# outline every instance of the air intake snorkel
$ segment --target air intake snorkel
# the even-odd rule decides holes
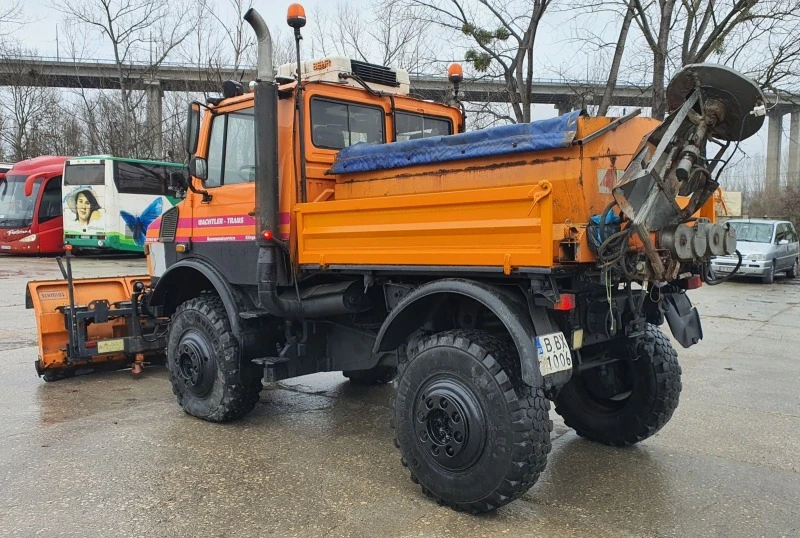
[[[278,95],[272,67],[272,46],[270,33],[262,17],[251,7],[243,17],[251,25],[258,39],[258,77],[254,90],[255,151],[256,155],[255,164],[256,240],[259,247],[257,267],[258,298],[260,307],[273,316],[284,318],[302,318],[332,316],[366,310],[370,306],[362,284],[356,280],[324,284],[298,291],[291,290],[280,296],[278,290],[278,266],[282,261],[286,247],[279,239],[278,213],[279,195],[278,151]]]

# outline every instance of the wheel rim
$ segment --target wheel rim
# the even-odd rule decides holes
[[[486,431],[484,414],[473,392],[459,381],[451,379],[441,379],[425,383],[416,395],[414,410],[414,427],[416,441],[422,452],[444,469],[455,471],[467,468],[479,458],[484,448]]]
[[[618,411],[624,408],[633,394],[635,387],[635,376],[632,375],[630,363],[624,359],[605,367],[589,370],[581,376],[587,395],[595,406],[601,407],[608,411]]]
[[[208,393],[212,386],[216,374],[212,357],[212,351],[206,339],[196,332],[192,330],[184,335],[178,347],[177,366],[183,382],[189,391],[198,396],[203,396]]]

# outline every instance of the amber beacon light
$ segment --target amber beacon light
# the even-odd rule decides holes
[[[462,66],[458,63],[452,63],[448,68],[448,80],[454,84],[458,84],[463,81],[463,71]]]
[[[306,25],[306,17],[304,7],[297,3],[293,3],[288,7],[287,14],[287,24],[294,29],[298,30]]]

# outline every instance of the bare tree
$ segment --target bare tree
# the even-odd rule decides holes
[[[0,29],[5,30],[7,25],[15,25],[21,23],[22,13],[22,6],[19,0],[12,0],[5,4],[0,10]]]
[[[658,2],[634,0],[634,19],[652,54],[653,117],[663,118],[665,111],[665,81],[667,77],[667,67],[671,62],[675,69],[688,64],[704,62],[716,56],[726,64],[734,64],[743,52],[750,57],[754,51],[760,68],[753,66],[748,70],[757,74],[762,86],[769,86],[791,75],[791,69],[797,66],[798,39],[797,32],[800,28],[797,21],[800,5],[797,0],[680,0],[662,0]],[[731,45],[738,42],[740,50],[732,50]],[[776,33],[783,39],[775,40],[770,37]]]
[[[507,97],[511,105],[514,121],[527,123],[531,118],[531,92],[533,80],[533,53],[540,22],[554,0],[535,0],[527,2],[509,2],[498,0],[406,0],[407,4],[415,9],[417,18],[431,23],[451,32],[453,42],[458,34],[468,37],[471,45],[465,52],[465,59],[477,73],[498,75],[505,83]]]
[[[140,150],[139,145],[147,140],[147,133],[142,133],[141,122],[137,120],[137,112],[144,98],[144,93],[135,90],[141,84],[144,77],[135,75],[131,65],[136,62],[145,62],[148,66],[149,76],[153,78],[158,68],[189,34],[193,25],[191,18],[186,16],[188,11],[182,6],[168,0],[57,0],[56,7],[64,13],[68,19],[100,33],[105,43],[111,47],[118,82],[121,110],[121,127],[122,145],[128,155],[137,155]],[[158,36],[158,41],[153,43],[152,36]],[[150,48],[144,47],[149,42]]]
[[[417,72],[429,65],[433,58],[429,35],[430,22],[419,19],[406,5],[390,0],[380,0],[367,9],[350,1],[341,1],[329,12],[320,8],[315,12],[310,30],[311,52],[313,56],[337,54],[347,56],[354,59],[383,65],[403,68],[413,72]]]
[[[13,49],[5,52],[0,58],[5,65],[7,85],[3,92],[6,97],[0,99],[0,113],[5,118],[4,127],[0,132],[0,140],[8,147],[10,157],[16,161],[38,156],[33,147],[34,139],[34,124],[37,119],[57,104],[58,100],[55,90],[44,85],[37,67],[30,62],[33,52],[20,49]]]
[[[246,56],[247,52],[253,49],[255,45],[255,35],[244,20],[243,16],[246,11],[252,7],[252,0],[228,0],[229,7],[233,10],[234,16],[232,22],[222,18],[212,9],[208,9],[208,12],[218,24],[223,34],[226,38],[232,57],[231,63],[235,71],[238,70]]]
[[[634,8],[635,0],[629,0],[621,25],[618,39],[615,47],[612,61],[604,91],[597,113],[598,117],[607,115],[613,96],[613,92],[616,87],[630,27],[635,13]]]

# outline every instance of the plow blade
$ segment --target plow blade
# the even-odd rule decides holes
[[[167,321],[142,315],[141,297],[149,285],[149,276],[72,279],[72,307],[70,301],[70,280],[36,281],[27,283],[26,307],[34,310],[37,322],[39,354],[35,370],[48,381],[70,376],[83,369],[101,370],[125,368],[132,365],[137,369],[143,362],[163,353]]]

